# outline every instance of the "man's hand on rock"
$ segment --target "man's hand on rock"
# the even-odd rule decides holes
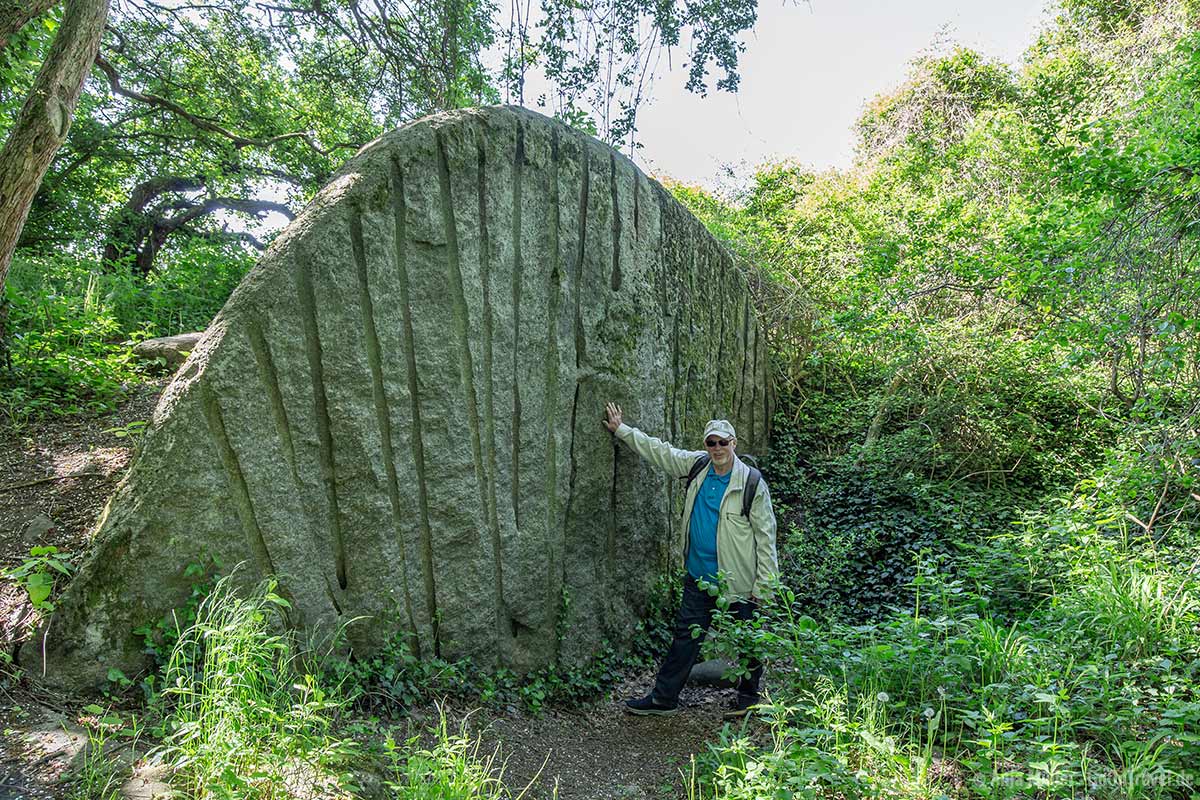
[[[606,404],[606,415],[603,423],[610,432],[615,434],[622,423],[622,411],[619,405],[610,402]]]

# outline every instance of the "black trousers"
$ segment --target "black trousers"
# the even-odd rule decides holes
[[[668,705],[677,703],[680,692],[698,656],[716,607],[716,598],[698,587],[696,579],[689,574],[685,577],[683,597],[674,627],[672,644],[658,672],[652,695],[655,702]],[[754,701],[759,699],[759,686],[763,670],[762,665],[755,660],[750,663],[750,674],[739,679],[737,687],[739,698]],[[738,620],[747,620],[753,617],[757,607],[753,601],[731,603],[730,610]],[[701,633],[699,637],[693,638],[691,630],[693,625],[699,626]]]

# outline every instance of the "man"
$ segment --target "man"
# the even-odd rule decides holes
[[[686,571],[683,597],[674,628],[674,639],[657,675],[653,690],[645,697],[626,701],[627,711],[641,715],[665,715],[677,713],[679,693],[697,657],[716,605],[716,599],[698,585],[699,580],[716,585],[720,573],[725,594],[731,601],[730,610],[740,620],[750,619],[778,572],[776,548],[776,523],[767,486],[759,476],[748,514],[743,514],[743,494],[750,490],[752,469],[736,457],[736,433],[728,420],[710,420],[704,430],[705,452],[681,450],[623,423],[621,407],[607,403],[604,425],[636,453],[673,478],[687,478],[706,455],[708,467],[691,479],[686,492],[680,533]],[[739,679],[736,699],[726,718],[741,718],[758,702],[762,665],[752,661],[749,675]],[[692,626],[700,626],[700,637],[692,637]]]

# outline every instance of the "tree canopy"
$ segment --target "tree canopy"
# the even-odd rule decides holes
[[[1063,435],[1065,422],[1039,420],[1036,408],[1061,388],[1104,424],[1120,422],[1132,447],[1143,455],[1141,479],[1123,486],[1137,498],[1137,520],[1160,519],[1165,511],[1195,514],[1194,465],[1200,456],[1200,193],[1200,111],[1200,44],[1195,6],[1184,2],[1064,0],[1055,23],[1044,30],[1016,71],[961,46],[917,59],[903,83],[869,103],[858,122],[858,164],[846,172],[815,173],[791,163],[759,168],[744,195],[726,204],[684,188],[693,208],[774,279],[766,284],[787,383],[803,397],[814,390],[810,381],[834,368],[859,377],[867,417],[846,447],[856,465],[875,459],[896,473],[919,465],[932,477],[992,476],[1044,485],[1072,478],[1058,469],[1087,460],[1082,452],[1063,455],[1084,440]]]
[[[704,94],[715,70],[718,89],[736,91],[740,35],[755,23],[756,3],[748,1],[711,3],[627,1],[515,3],[505,12],[490,1],[305,0],[276,3],[265,0],[121,0],[113,8],[68,137],[50,165],[33,202],[19,245],[30,253],[83,248],[100,252],[108,269],[150,274],[162,249],[187,242],[220,247],[232,256],[247,247],[262,249],[252,221],[273,213],[290,216],[353,151],[391,127],[439,110],[500,102],[534,103],[613,142],[635,147],[636,119],[663,48],[689,47],[687,88]],[[6,45],[0,53],[0,121],[8,129],[62,28],[63,7],[49,1],[5,9],[0,22]],[[533,83],[542,88],[536,98],[526,96]]]

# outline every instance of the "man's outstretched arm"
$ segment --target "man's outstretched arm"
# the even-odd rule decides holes
[[[682,477],[687,475],[701,452],[680,450],[623,422],[623,416],[620,406],[611,402],[606,404],[604,424],[607,429],[648,462],[672,477]]]

